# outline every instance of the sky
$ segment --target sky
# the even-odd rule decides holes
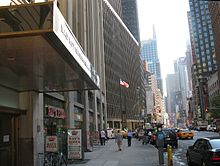
[[[165,94],[166,92],[165,85],[165,81],[166,75],[174,73],[173,65],[174,61],[180,57],[184,57],[187,47],[187,43],[189,43],[189,32],[187,15],[187,11],[189,11],[189,7],[188,0],[137,0],[138,6],[140,35],[141,41],[146,40],[153,37],[153,23],[155,26],[155,28],[157,39],[158,56],[161,64],[161,70],[163,81],[163,87]]]

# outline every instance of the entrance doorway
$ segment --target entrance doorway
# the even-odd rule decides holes
[[[15,155],[16,151],[15,144],[15,117],[10,114],[0,114],[0,165],[5,166],[14,166],[15,164]]]

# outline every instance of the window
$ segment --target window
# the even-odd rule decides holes
[[[197,140],[194,145],[193,147],[194,149],[198,149],[200,144],[201,144],[200,141],[201,140]]]

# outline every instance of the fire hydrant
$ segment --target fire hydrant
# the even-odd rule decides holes
[[[168,159],[168,166],[173,166],[172,152],[172,146],[168,145],[167,147]]]

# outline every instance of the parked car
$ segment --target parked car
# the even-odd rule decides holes
[[[110,128],[108,128],[107,131],[107,137],[111,139],[114,139],[114,129]]]
[[[147,128],[149,129],[144,129],[144,133],[146,133],[143,135],[147,135],[149,140],[148,141],[150,144],[155,145],[156,145],[156,138],[157,132],[156,128]],[[151,132],[151,134],[149,137],[149,132]]]
[[[207,126],[207,131],[216,131],[216,125],[215,124],[211,124]]]
[[[120,130],[122,134],[123,138],[127,138],[127,131],[126,131],[119,129],[115,129],[113,133],[114,133],[114,138],[117,137],[118,130]]]
[[[173,147],[177,148],[178,146],[178,140],[176,135],[175,130],[171,129],[164,129],[166,128],[162,129],[162,131],[164,135],[164,147],[166,148],[168,144],[172,146]]]
[[[216,137],[211,137],[201,138],[197,139],[195,143],[191,146],[189,146],[186,154],[187,160],[188,165],[193,165],[209,166],[220,165],[220,136]]]
[[[139,140],[143,139],[144,133],[145,133],[143,129],[139,129],[138,132],[138,140]]]
[[[177,137],[180,139],[193,139],[194,135],[194,134],[191,130],[187,129],[179,129],[176,133]]]

